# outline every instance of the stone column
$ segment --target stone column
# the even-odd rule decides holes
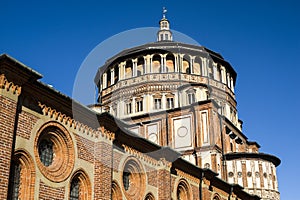
[[[230,89],[231,85],[230,78],[230,74],[228,72],[227,75],[227,85]]]
[[[231,76],[230,81],[231,89],[234,93],[234,87],[233,78]]]
[[[101,84],[103,84],[103,88],[104,90],[107,86],[107,73],[105,73],[107,72],[103,73],[102,78],[103,83]]]
[[[150,63],[149,68],[149,73],[152,73],[153,71],[152,67],[152,63],[153,55],[150,55],[149,60],[150,58],[150,62],[149,65]]]
[[[223,66],[221,66],[221,82],[224,84],[226,84],[226,68]]]
[[[148,61],[148,56],[143,56],[144,60],[144,74],[147,74],[148,72],[148,68],[149,62],[148,64],[149,59]]]
[[[119,64],[120,81],[121,80],[122,80],[126,78],[125,75],[125,67],[126,61],[122,62]]]
[[[190,56],[190,64],[191,62],[190,67],[190,73],[193,74],[194,74],[194,64],[195,56]]]
[[[179,72],[182,72],[183,64],[183,58],[184,54],[179,54]]]
[[[202,69],[201,67],[202,71],[203,72],[201,72],[203,76],[207,76],[208,75],[207,70],[207,61],[206,60],[208,59],[204,58],[200,60],[202,60]]]
[[[114,78],[115,74],[114,68],[112,68],[110,69],[111,77],[111,85],[113,85],[115,80],[115,76]]]
[[[162,95],[162,99],[161,102],[162,100],[161,104],[162,102],[161,108],[164,110],[166,110],[166,102],[167,104],[166,100],[166,96],[164,92]]]
[[[137,75],[137,58],[133,59],[132,60],[133,66],[133,70],[132,77],[136,77]]]
[[[178,72],[178,54],[174,54],[174,72]]]
[[[134,96],[132,99],[132,105],[131,103],[132,107],[131,105],[132,109],[132,113],[134,114],[136,111],[135,98]]]
[[[119,68],[118,73],[119,80],[122,80],[122,75],[121,77],[122,73],[122,68],[120,62],[118,65],[118,70]]]

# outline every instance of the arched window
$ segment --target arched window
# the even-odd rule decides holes
[[[112,183],[112,200],[122,200],[122,195],[121,190],[118,184],[114,181]]]
[[[9,181],[8,192],[8,199],[14,200],[25,199],[33,199],[34,189],[35,177],[35,173],[33,161],[29,154],[23,150],[17,150],[14,155],[12,164],[11,165],[11,172]]]
[[[21,166],[19,162],[17,161],[13,161],[12,166],[12,172],[10,180],[9,192],[9,196],[11,200],[18,200],[19,198],[20,182]]]
[[[119,67],[117,64],[114,68],[114,84],[116,84],[119,80]]]
[[[148,193],[145,198],[145,200],[155,200],[154,196],[150,193]]]
[[[218,194],[215,194],[214,198],[213,196],[213,200],[220,200],[221,199]]]
[[[153,56],[152,61],[152,73],[160,73],[161,71],[161,56],[156,54],[156,55]]]
[[[184,180],[181,180],[178,185],[177,190],[177,194],[176,192],[177,198],[177,200],[191,200],[192,198],[192,194],[189,187],[188,183]]]
[[[182,66],[183,64],[182,68],[182,72],[185,73],[190,74],[191,73],[190,66],[190,59],[186,54],[183,58]]]
[[[133,75],[133,64],[131,60],[127,60],[126,62],[125,69],[125,78],[131,78]]]
[[[175,70],[175,58],[173,54],[168,54],[166,57],[166,72],[174,72]]]
[[[106,74],[107,72],[107,87],[111,86],[111,70],[109,70],[111,69],[107,70]]]
[[[73,176],[71,179],[69,194],[69,199],[72,200],[87,200],[91,199],[91,184],[87,176],[83,170],[78,170]]]
[[[137,61],[137,76],[143,75],[145,73],[145,69],[144,58],[143,57],[139,57]]]
[[[77,177],[73,179],[71,183],[70,192],[70,200],[79,200],[79,181]]]

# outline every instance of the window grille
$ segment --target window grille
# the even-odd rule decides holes
[[[123,172],[123,184],[126,191],[129,189],[130,185],[130,174],[131,176],[130,172]]]
[[[13,162],[12,165],[12,172],[10,181],[9,194],[10,198],[9,199],[13,200],[17,200],[19,199],[19,195],[21,180],[20,181],[21,169],[21,165],[19,163]]]
[[[53,155],[54,157],[53,148],[53,142],[49,140],[42,140],[39,144],[39,153],[40,161],[47,167],[51,165],[53,161]]]
[[[78,178],[76,178],[72,180],[70,190],[70,200],[79,200],[79,182]]]

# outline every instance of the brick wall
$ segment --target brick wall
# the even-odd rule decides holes
[[[123,155],[122,153],[117,152],[117,150],[114,150],[113,159],[113,169],[116,173],[117,172],[119,171],[118,167],[119,168],[120,161]]]
[[[5,199],[7,198],[7,194],[9,179],[9,171],[10,167],[11,153],[13,145],[13,137],[14,131],[15,117],[17,105],[16,101],[6,97],[0,93],[0,156],[1,160],[0,165],[0,199]],[[0,92],[2,92],[1,89]]]
[[[63,187],[55,188],[47,185],[41,181],[40,180],[40,184],[39,199],[42,200],[60,200],[64,199],[65,189],[65,187]]]
[[[78,154],[78,158],[79,158],[92,163],[94,162],[94,142],[85,138],[74,133],[75,139],[76,137],[77,150]]]
[[[17,131],[17,135],[21,137],[26,139],[30,139],[31,131],[36,122],[37,122],[38,119],[39,118],[25,111],[22,111],[19,115],[18,126]]]
[[[105,142],[96,142],[95,145],[95,161],[94,166],[95,170],[94,185],[94,190],[95,192],[94,199],[104,200],[105,199],[110,199],[111,197],[111,193],[112,179],[111,181],[112,175],[112,164],[111,166],[112,160],[112,144],[109,144]]]
[[[163,200],[170,200],[171,198],[171,190],[170,192],[171,184],[170,186],[171,182],[170,171],[169,171],[166,169],[159,169],[157,173],[158,173],[158,199]]]
[[[146,170],[148,182],[148,186],[149,185],[156,187],[157,187],[158,183],[157,182],[157,170],[155,168],[146,166],[145,168]]]

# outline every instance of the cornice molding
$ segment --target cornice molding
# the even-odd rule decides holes
[[[136,157],[137,158],[142,160],[154,166],[158,166],[160,162],[155,159],[149,156],[144,153],[140,152],[135,149],[124,144],[122,145],[126,153],[127,153]]]
[[[82,133],[88,135],[88,136],[97,138],[101,137],[106,139],[110,141],[114,140],[116,134],[106,129],[102,126],[103,127],[100,127],[96,130],[80,122],[75,120],[68,116],[46,105],[39,102],[39,106],[42,110],[44,116],[48,116],[51,120],[52,119],[72,128],[76,129]]]
[[[11,92],[16,95],[19,96],[21,93],[21,87],[17,85],[16,86],[13,82],[9,82],[6,78],[4,74],[1,74],[0,77],[0,89],[3,89],[9,92]]]
[[[177,173],[178,176],[182,178],[187,179],[197,184],[201,183],[199,182],[201,181],[197,178],[182,171],[178,169],[175,169]]]

